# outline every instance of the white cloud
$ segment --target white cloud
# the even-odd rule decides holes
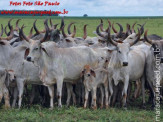
[[[62,11],[64,9],[68,10],[69,12],[68,16],[81,16],[86,13],[87,14],[90,16],[163,16],[163,0],[39,0],[45,2],[46,1],[53,2],[57,1],[61,3],[60,4],[59,6],[50,6],[52,7],[44,6],[29,6],[31,7],[25,6],[9,6],[9,1],[14,1],[21,2],[24,0],[6,0],[4,1],[0,1],[0,8],[3,9],[24,9],[35,10],[37,9],[42,10],[46,9],[47,10],[58,10]],[[38,1],[36,0],[25,0],[28,1]]]

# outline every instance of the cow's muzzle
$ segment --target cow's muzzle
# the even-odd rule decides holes
[[[31,57],[28,56],[27,59],[27,61],[31,62]]]
[[[128,66],[128,62],[123,62],[123,66]]]

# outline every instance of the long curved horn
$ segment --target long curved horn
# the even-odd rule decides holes
[[[36,19],[33,24],[34,29],[36,33],[36,34],[40,34],[39,30],[37,29],[36,24],[37,19]]]
[[[71,30],[70,29],[73,23],[74,25],[74,22],[73,22],[71,22],[68,26],[67,30],[69,35],[71,34]]]
[[[48,25],[48,19],[45,19],[44,24],[46,24],[47,28],[48,28],[48,32],[51,31],[51,30]],[[45,28],[45,31],[43,30],[44,33],[46,30]]]
[[[86,31],[87,24],[83,26],[85,27],[83,28],[84,32],[83,39],[86,39],[87,37],[87,29]]]
[[[103,24],[99,24],[96,29],[96,32],[99,36],[104,37],[105,37],[99,30],[100,26],[103,26]]]
[[[111,28],[111,23],[109,19],[107,19],[109,25],[107,29],[106,28],[105,32],[108,32],[109,28]]]
[[[7,26],[6,24],[4,31],[5,29],[5,33],[8,37],[9,36],[9,32],[7,32]]]
[[[143,25],[139,24],[136,24],[140,26],[140,30],[141,36],[144,32],[144,26],[146,23],[146,21]]]
[[[55,24],[54,27],[54,29],[56,29],[58,25],[59,24]]]
[[[12,39],[14,35],[13,26],[11,26],[11,28],[10,35],[7,37],[6,38],[0,37],[0,40],[7,40],[8,41]],[[1,27],[3,28],[2,25]]]
[[[153,41],[147,38],[147,34],[148,30],[146,30],[144,35],[144,39],[149,43],[152,45],[153,43]]]
[[[27,37],[26,36],[23,31],[24,27],[24,25],[22,25],[21,29],[19,31],[20,38],[21,38],[25,39],[27,42],[31,42],[28,40],[31,40]]]
[[[32,27],[29,34],[28,38],[30,39],[32,37],[33,27]]]
[[[114,21],[112,25],[112,31],[113,29],[114,33],[117,33],[117,31],[114,27]]]
[[[65,25],[64,22],[64,17],[62,17],[61,22],[60,30],[62,30],[63,26]]]
[[[48,19],[47,18],[44,22],[46,33],[45,31],[45,36],[39,41],[42,43],[46,41],[48,37],[49,29],[47,23]]]
[[[65,39],[67,36],[67,35],[64,31],[64,29],[65,25],[63,25],[62,29],[62,33]]]
[[[100,30],[103,31],[104,31],[103,26],[103,21],[104,20],[100,19],[100,24],[101,22],[102,26],[100,26]]]
[[[74,30],[72,34],[70,36],[74,38],[76,34],[76,26],[74,24]]]
[[[51,28],[54,28],[54,26],[50,17],[50,22]]]
[[[113,45],[117,46],[119,44],[113,40],[112,40],[110,32],[110,28],[109,26],[108,35],[108,39]]]
[[[136,21],[132,26],[132,33],[135,33],[134,27],[136,23]]]
[[[3,25],[1,23],[1,31],[0,38],[3,34]]]
[[[18,27],[19,21],[22,19],[18,19],[16,22],[16,26],[15,30],[18,31],[19,29],[19,25]]]
[[[8,22],[8,26],[11,31],[11,26],[10,22],[12,21],[12,17]]]
[[[129,44],[131,45],[129,46],[132,46],[137,43],[140,39],[140,30],[138,28],[138,34],[135,36],[137,36],[136,40],[135,40]]]
[[[123,28],[121,24],[117,23],[116,23],[120,28],[120,30],[117,35],[117,37],[120,37],[121,36],[123,32]]]
[[[126,27],[127,31],[126,29],[126,34],[129,35],[131,34],[130,27],[131,26],[127,23]]]

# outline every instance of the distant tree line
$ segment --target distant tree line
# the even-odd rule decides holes
[[[34,16],[32,15],[37,16],[59,16],[59,14],[50,14],[52,15],[48,14],[43,14],[45,13],[49,11],[50,10],[0,10],[0,16]],[[26,14],[28,13],[32,13],[33,12],[34,13],[35,11],[35,14]],[[41,11],[42,11],[42,14],[38,13]],[[13,14],[15,13],[20,13],[18,14]]]

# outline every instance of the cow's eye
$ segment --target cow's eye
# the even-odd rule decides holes
[[[34,50],[38,50],[38,48],[34,48]]]
[[[120,49],[118,52],[121,53]]]
[[[131,36],[129,39],[133,39]]]

